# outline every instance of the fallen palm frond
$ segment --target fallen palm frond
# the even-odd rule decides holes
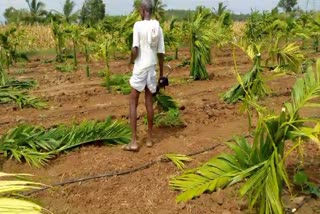
[[[233,87],[223,95],[223,97],[224,101],[230,104],[233,104],[240,100],[246,96],[246,92],[249,92],[250,94],[255,96],[259,98],[260,97],[264,96],[267,92],[267,90],[261,76],[261,71],[262,73],[263,69],[260,64],[261,60],[260,55],[257,55],[254,60],[255,60],[254,64],[250,71],[243,76],[242,79],[239,75],[238,78],[239,83]]]
[[[131,90],[131,87],[129,83],[130,75],[122,74],[114,74],[116,75],[111,75],[108,80],[107,79],[104,85],[106,87],[110,87],[112,90],[120,92],[125,95],[130,94]]]
[[[85,121],[78,125],[69,126],[61,125],[57,127],[46,130],[44,127],[25,125],[21,125],[11,130],[0,138],[0,152],[6,157],[14,158],[20,162],[24,160],[31,165],[38,167],[44,165],[52,158],[65,150],[69,150],[82,145],[99,141],[100,142],[104,142],[108,144],[125,144],[129,142],[130,138],[130,129],[124,123],[117,121],[113,121],[109,118],[103,122],[91,121]]]
[[[176,165],[178,169],[183,170],[185,169],[185,166],[184,162],[190,162],[192,159],[184,155],[178,154],[166,154],[165,156]]]
[[[169,109],[168,111],[159,113],[154,116],[154,123],[156,127],[163,127],[161,128],[168,127],[183,127],[184,125],[183,121],[182,121],[179,109]]]
[[[0,184],[0,213],[13,214],[19,213],[34,214],[39,214],[44,212],[42,211],[48,211],[44,209],[39,205],[33,202],[29,201],[24,198],[13,197],[9,197],[8,194],[16,194],[23,191],[40,189],[44,186],[39,183],[17,179],[19,180],[12,180],[12,178],[18,178],[22,176],[31,176],[24,174],[9,174],[0,172],[0,179],[1,177]],[[10,178],[10,180],[6,179]]]
[[[0,89],[0,104],[13,103],[17,104],[19,108],[30,107],[39,109],[42,108],[46,107],[46,103],[45,103],[38,98],[36,97],[29,96],[26,92],[22,92],[20,91],[7,88],[8,89]]]
[[[162,92],[160,91],[154,98],[155,105],[156,105],[158,110],[160,111],[164,111],[165,112],[170,110],[171,109],[177,109],[178,107],[178,106],[175,100],[170,96],[166,95]]]
[[[23,90],[27,90],[36,87],[37,83],[35,81],[31,80],[21,81],[9,78],[7,74],[0,63],[0,104],[13,103],[17,104],[20,108],[28,107],[39,108],[37,109],[43,108],[47,105],[46,104],[38,98],[30,96],[26,92],[20,91]]]
[[[27,80],[23,81],[11,79],[9,79],[9,80],[5,82],[5,84],[0,86],[0,90],[6,88],[17,89],[21,89],[21,90],[25,89],[26,90],[34,88],[37,86],[37,82],[33,80]]]

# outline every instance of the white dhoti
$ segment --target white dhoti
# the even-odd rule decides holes
[[[156,75],[156,66],[155,65],[139,70],[134,70],[129,82],[131,87],[135,89],[140,92],[142,92],[147,86],[151,93],[155,93],[156,91],[157,86]]]

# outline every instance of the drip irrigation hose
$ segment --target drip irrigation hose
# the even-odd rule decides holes
[[[23,194],[26,196],[30,196],[30,195],[45,191],[46,190],[54,188],[54,187],[67,185],[91,180],[105,178],[116,176],[120,176],[129,174],[145,169],[149,168],[155,164],[161,162],[170,162],[170,160],[163,155],[161,155],[161,156],[147,163],[133,169],[126,170],[122,171],[116,171],[98,175],[69,180],[62,182],[56,183],[50,186],[47,186],[43,188],[27,193]],[[189,156],[193,156],[207,152],[213,150],[222,145],[223,144],[217,144],[217,145],[195,152],[186,155]],[[248,135],[244,137],[247,138],[252,136]],[[232,139],[227,141],[228,142],[232,141]]]
[[[77,179],[68,180],[63,182],[56,183],[50,186],[47,186],[43,188],[27,193],[23,195],[28,196],[38,193],[51,189],[55,187],[68,185],[76,183],[83,182],[96,179],[109,178],[107,177],[121,176],[133,173],[142,170],[150,168],[152,166],[157,163],[164,162],[162,163],[169,162],[171,161],[164,155],[162,155],[157,158],[147,163],[133,169],[126,170],[122,171],[116,171],[98,175],[94,176],[85,177]],[[223,144],[218,144],[216,145],[208,148],[195,152],[187,154],[186,156],[190,156],[189,157],[205,153],[206,152],[213,150],[222,145]],[[304,204],[311,200],[311,198],[308,198],[303,201],[297,208],[291,209],[290,208],[285,210],[286,212],[291,214],[296,212],[303,207]],[[252,138],[254,137],[250,134],[247,135],[243,137],[245,138]],[[230,139],[225,142],[230,142],[234,139]]]

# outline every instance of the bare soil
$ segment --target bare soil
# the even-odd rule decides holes
[[[51,161],[49,165],[39,169],[11,160],[3,160],[2,171],[13,173],[20,172],[35,174],[35,180],[43,182],[48,185],[67,180],[135,168],[168,153],[186,154],[205,149],[214,145],[219,145],[216,149],[194,156],[188,167],[194,167],[227,150],[224,142],[236,135],[248,135],[248,124],[247,117],[240,112],[240,104],[228,105],[221,100],[220,95],[232,86],[236,81],[233,72],[234,65],[230,47],[222,50],[213,50],[212,65],[208,65],[208,69],[211,79],[206,81],[189,82],[189,67],[177,68],[178,64],[189,55],[186,49],[180,51],[180,59],[168,63],[175,68],[169,79],[174,83],[165,91],[174,97],[182,108],[182,117],[186,126],[185,128],[156,128],[154,135],[155,146],[151,149],[144,146],[146,134],[146,126],[142,123],[145,112],[143,95],[141,96],[138,112],[139,118],[139,142],[141,146],[140,152],[134,153],[125,152],[118,146],[106,146],[96,145],[86,146],[64,154]],[[159,214],[192,213],[198,214],[213,213],[226,214],[249,213],[245,204],[245,200],[238,197],[238,187],[233,187],[210,194],[205,194],[198,198],[185,204],[176,204],[175,199],[178,193],[170,189],[168,183],[170,178],[181,173],[172,163],[157,163],[151,167],[128,175],[94,180],[55,188],[33,196],[44,206],[55,213],[69,214],[138,213],[155,213]],[[115,119],[128,119],[128,96],[116,93],[110,93],[102,86],[103,80],[98,74],[105,66],[100,62],[92,62],[90,66],[92,71],[92,76],[87,79],[82,57],[77,71],[72,73],[62,73],[56,70],[54,64],[45,64],[43,60],[54,56],[40,56],[25,64],[16,66],[10,70],[10,74],[20,79],[36,79],[39,83],[39,87],[31,92],[35,95],[39,96],[48,102],[48,109],[39,110],[33,109],[18,109],[12,105],[2,105],[0,109],[0,135],[19,124],[24,123],[43,125],[47,127],[63,123],[69,124],[87,119],[103,120],[110,115]],[[281,111],[282,103],[289,100],[291,87],[295,81],[294,77],[285,76],[268,83],[277,95],[268,97],[260,102],[277,112]],[[315,145],[310,143],[304,148],[305,156],[305,166],[309,175],[313,182],[320,184],[320,155],[319,148]],[[312,198],[296,213],[320,213],[320,202]],[[112,61],[110,68],[112,73],[122,73],[129,72],[126,59]],[[242,74],[250,69],[251,63],[239,50],[237,56],[238,69]],[[298,156],[294,156],[287,162],[292,172],[299,163]],[[289,208],[295,208],[291,199],[296,197],[287,195],[286,200]],[[23,69],[23,73],[17,74]]]

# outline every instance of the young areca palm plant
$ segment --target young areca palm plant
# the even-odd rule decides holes
[[[204,80],[209,78],[206,67],[206,64],[210,62],[211,40],[212,32],[211,23],[212,13],[210,9],[202,7],[198,7],[191,21],[188,25],[190,35],[191,39],[191,67],[190,76],[195,80]]]
[[[259,120],[254,135],[253,145],[251,145],[246,138],[236,138],[233,143],[228,143],[233,153],[222,154],[212,159],[203,165],[195,169],[187,171],[183,175],[173,178],[170,182],[170,186],[183,192],[177,198],[177,202],[187,201],[200,195],[207,191],[211,192],[221,188],[227,187],[243,181],[240,191],[240,196],[248,196],[249,208],[256,208],[260,214],[283,214],[284,210],[281,195],[284,182],[290,190],[290,184],[285,165],[286,158],[300,145],[310,139],[320,145],[320,121],[313,116],[303,117],[298,113],[305,107],[320,107],[316,100],[320,98],[320,61],[319,59],[315,73],[310,68],[303,78],[298,79],[293,89],[291,102],[286,103],[279,115],[266,114],[258,110]],[[293,145],[287,145],[291,148],[285,152],[285,145],[289,143],[293,141]]]

